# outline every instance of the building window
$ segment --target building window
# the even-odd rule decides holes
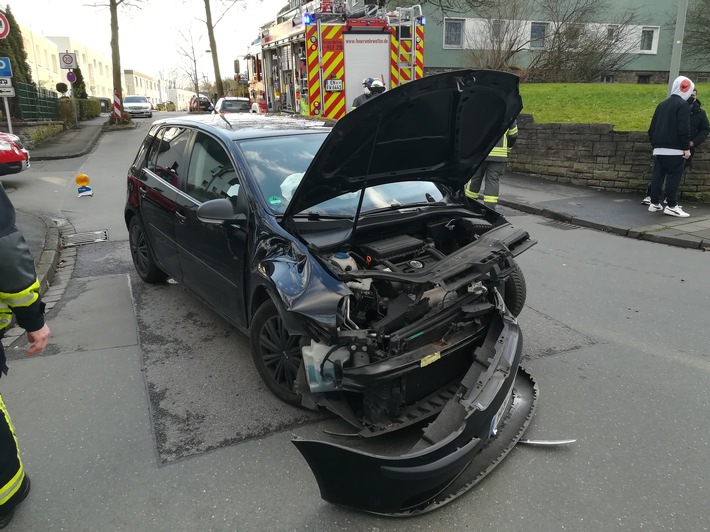
[[[601,80],[602,83],[613,83],[614,81],[614,76],[612,75],[606,74],[608,75],[602,75]]]
[[[460,19],[446,19],[444,22],[444,48],[463,48],[463,30],[464,20]]]
[[[640,84],[650,84],[651,80],[651,75],[643,74],[645,75],[638,75],[637,78],[637,83]]]
[[[639,47],[641,53],[656,53],[657,49],[657,45],[658,35],[659,28],[647,27],[643,27],[641,33],[641,37]]]
[[[545,42],[546,34],[548,29],[548,25],[549,24],[545,23],[531,22],[530,43],[530,48],[537,49],[543,49],[545,46]]]
[[[618,25],[611,25],[607,26],[607,40],[612,43],[618,41],[620,36],[620,29]]]
[[[492,20],[490,25],[491,31],[491,36],[494,42],[500,42],[502,39],[502,35],[503,21],[499,19]]]

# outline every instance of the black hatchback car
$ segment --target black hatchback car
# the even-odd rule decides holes
[[[515,445],[530,421],[538,393],[533,381],[519,366],[523,341],[516,318],[525,303],[526,285],[514,258],[534,244],[527,232],[511,225],[502,215],[462,195],[463,185],[522,109],[517,76],[499,72],[465,70],[427,77],[389,91],[349,114],[331,128],[306,119],[242,114],[161,120],[152,125],[128,174],[125,214],[134,266],[142,279],[153,284],[170,277],[183,284],[250,337],[253,360],[262,379],[273,393],[290,404],[331,410],[352,426],[351,435],[366,439],[429,420],[418,443],[401,456],[382,456],[328,441],[293,440],[313,470],[325,500],[377,513],[403,516],[431,510],[471,488]]]

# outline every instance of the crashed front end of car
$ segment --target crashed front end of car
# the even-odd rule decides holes
[[[321,441],[293,440],[317,477],[324,500],[376,513],[403,515],[431,510],[471,487],[482,475],[461,475],[484,449],[497,461],[511,449],[526,427],[534,408],[536,392],[530,378],[519,369],[523,339],[516,320],[505,302],[509,276],[518,271],[512,257],[532,244],[526,233],[506,224],[490,229],[471,244],[435,260],[438,250],[422,249],[384,268],[360,269],[351,252],[322,256],[335,272],[347,263],[338,275],[353,292],[342,298],[337,315],[337,330],[330,336],[324,333],[317,339],[315,320],[310,321],[310,343],[302,348],[303,358],[296,385],[305,406],[327,408],[355,427],[350,435],[366,439],[426,421],[431,421],[409,453],[396,457],[380,456]],[[426,261],[430,263],[414,272],[402,270]]]
[[[534,244],[527,232],[510,225],[503,216],[456,194],[521,109],[516,76],[491,71],[460,71],[418,80],[381,96],[338,122],[306,173],[284,215],[284,226],[304,244],[292,247],[292,262],[304,280],[295,298],[282,297],[293,331],[309,339],[302,346],[302,359],[295,385],[305,407],[325,407],[355,427],[347,435],[365,439],[428,421],[419,439],[407,452],[393,456],[373,454],[334,442],[294,439],[294,444],[308,461],[325,500],[374,513],[390,515],[411,515],[435,509],[468,490],[499,462],[522,436],[533,414],[537,396],[536,384],[520,367],[522,336],[516,317],[525,301],[525,282],[514,258]],[[444,192],[439,201],[430,194],[422,204],[394,205],[378,211],[361,212],[366,190],[385,184],[411,185],[420,182],[436,183]],[[360,193],[358,208],[349,231],[337,220],[326,220],[308,210],[337,194]],[[323,277],[341,281],[323,297]]]

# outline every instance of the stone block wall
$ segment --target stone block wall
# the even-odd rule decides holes
[[[531,115],[520,115],[518,119],[519,137],[509,156],[509,171],[536,176],[554,181],[622,192],[644,192],[652,174],[652,159],[651,146],[646,132],[614,132],[612,124],[573,124],[559,123],[541,124],[535,123]],[[692,169],[685,174],[680,190],[684,199],[710,203],[710,140],[700,146],[694,155]]]

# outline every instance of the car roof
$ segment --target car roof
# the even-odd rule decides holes
[[[302,118],[255,114],[230,113],[224,116],[218,114],[200,115],[169,118],[156,121],[154,125],[164,124],[171,125],[182,125],[207,131],[229,140],[240,140],[290,134],[329,133],[332,126],[321,121]]]

